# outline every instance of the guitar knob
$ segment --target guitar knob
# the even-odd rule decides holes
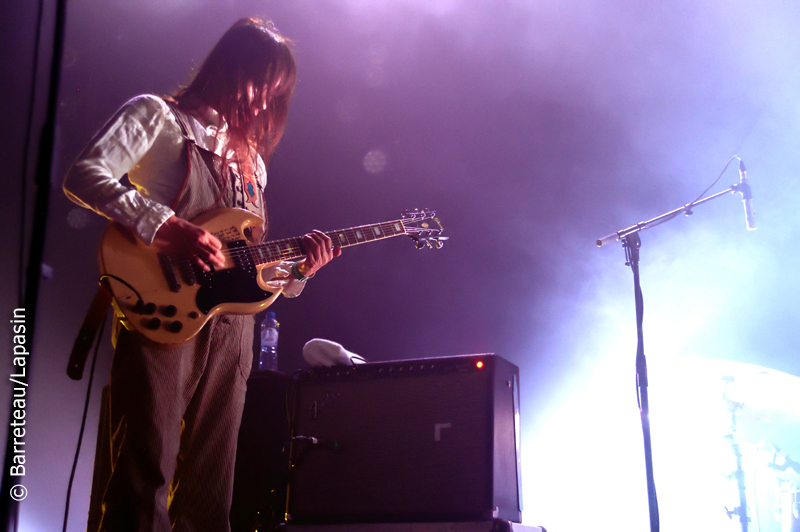
[[[160,328],[161,324],[161,320],[158,318],[154,317],[146,322],[145,327],[151,330],[156,330]]]
[[[150,303],[144,304],[143,313],[146,314],[150,315],[155,313],[157,308],[155,303]]]
[[[195,311],[191,311],[189,314],[189,317],[193,319],[197,319],[199,317],[199,313]]]
[[[161,312],[164,316],[169,317],[174,317],[177,313],[177,307],[173,305],[169,305],[160,310],[162,311]]]
[[[182,330],[183,324],[179,321],[173,321],[167,326],[168,330],[174,333],[180,332]]]

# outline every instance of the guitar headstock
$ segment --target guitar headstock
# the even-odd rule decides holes
[[[402,215],[401,219],[406,232],[414,241],[417,249],[421,249],[425,247],[439,249],[449,237],[442,236],[443,228],[439,220],[436,216],[436,212],[428,209],[414,209],[413,211],[405,210]]]

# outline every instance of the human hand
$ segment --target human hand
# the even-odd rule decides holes
[[[304,277],[311,277],[321,268],[335,257],[341,256],[341,247],[334,247],[330,238],[324,233],[315,229],[312,233],[307,234],[302,237],[302,242],[306,253],[306,257],[298,263],[297,269]]]
[[[219,239],[207,231],[196,225],[173,215],[160,227],[156,233],[153,244],[164,251],[181,253],[187,256],[196,265],[205,271],[210,271],[209,264],[219,268],[224,267],[225,263],[225,258],[221,251],[222,245]]]

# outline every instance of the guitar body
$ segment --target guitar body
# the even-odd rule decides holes
[[[107,279],[114,298],[114,305],[124,327],[145,337],[149,342],[167,346],[182,344],[194,337],[211,317],[217,314],[254,314],[268,307],[279,296],[281,291],[269,288],[261,278],[260,271],[276,262],[258,264],[249,248],[255,244],[248,241],[244,232],[247,227],[260,227],[264,221],[246,210],[229,208],[210,211],[192,221],[222,240],[226,262],[225,267],[206,272],[192,266],[186,258],[163,253],[153,246],[145,246],[134,235],[117,223],[111,223],[104,233],[99,250],[100,273]]]
[[[249,227],[261,227],[264,220],[246,210],[230,208],[212,210],[192,221],[217,237],[223,243],[224,267],[205,272],[191,263],[188,257],[160,251],[153,246],[144,246],[130,231],[115,223],[110,224],[103,235],[99,251],[101,279],[107,279],[118,317],[128,330],[138,333],[146,342],[166,346],[179,345],[193,338],[211,317],[217,314],[254,314],[268,307],[281,294],[281,289],[270,288],[261,277],[261,270],[283,261],[302,258],[306,254],[300,237],[257,243],[247,240],[245,230]],[[441,236],[443,229],[434,211],[405,211],[401,219],[326,232],[334,246],[346,247],[403,235],[413,239],[417,248],[440,248],[447,238]]]

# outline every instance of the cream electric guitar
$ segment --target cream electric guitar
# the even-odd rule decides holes
[[[152,246],[145,246],[127,230],[115,223],[110,224],[103,235],[99,251],[101,279],[107,279],[117,313],[125,327],[142,335],[151,342],[163,345],[175,345],[183,343],[194,337],[211,317],[217,314],[254,314],[267,308],[282,292],[268,287],[260,275],[262,269],[285,260],[298,259],[305,256],[301,237],[278,240],[257,244],[248,241],[244,232],[247,227],[260,227],[264,220],[246,210],[227,208],[210,211],[192,221],[223,241],[223,253],[226,258],[225,266],[206,272],[197,267],[184,255],[162,252]],[[407,211],[397,220],[327,232],[335,246],[346,247],[403,235],[411,237],[418,247],[440,248],[447,237],[441,236],[443,229],[434,211]]]

